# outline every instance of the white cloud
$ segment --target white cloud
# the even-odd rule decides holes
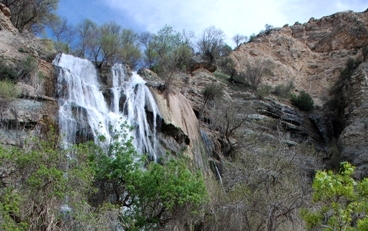
[[[162,0],[155,1],[148,0],[103,0],[110,8],[123,14],[125,18],[129,18],[146,30],[155,33],[165,25],[171,25],[177,30],[194,31],[196,36],[200,36],[203,30],[212,25],[223,30],[228,37],[227,43],[231,43],[231,37],[236,34],[240,34],[249,35],[253,33],[257,33],[264,28],[265,23],[280,27],[286,24],[293,24],[297,21],[302,23],[308,21],[312,17],[318,18],[332,14],[336,12],[345,10],[362,11],[368,9],[368,3],[364,0],[340,0],[336,1],[324,0],[256,0],[249,1],[241,0]]]

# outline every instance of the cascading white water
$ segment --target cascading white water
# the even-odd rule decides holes
[[[127,76],[123,65],[119,64],[115,64],[112,69],[112,86],[111,90],[112,96],[111,105],[107,105],[102,91],[97,72],[93,64],[87,60],[64,54],[59,54],[53,62],[54,66],[58,67],[57,92],[59,99],[59,121],[60,131],[64,138],[64,144],[72,144],[76,142],[77,134],[92,133],[96,142],[98,142],[98,135],[105,136],[107,145],[111,140],[112,134],[110,128],[119,129],[121,124],[125,122],[134,128],[130,135],[133,137],[133,144],[138,152],[148,154],[156,161],[157,155],[156,126],[156,120],[160,115],[154,99],[148,88],[145,86],[145,82],[140,76],[135,73],[131,76]],[[146,109],[152,113],[153,117],[152,127],[148,122]],[[120,106],[120,100],[122,96],[126,97],[123,109]]]

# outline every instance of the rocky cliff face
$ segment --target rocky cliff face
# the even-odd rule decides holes
[[[292,81],[295,87],[294,92],[306,91],[312,96],[317,107],[309,113],[305,113],[296,109],[287,102],[272,97],[256,103],[255,112],[259,115],[263,115],[281,121],[285,128],[291,140],[299,143],[307,141],[312,143],[320,150],[326,153],[326,159],[337,158],[331,156],[330,150],[334,140],[338,140],[337,145],[340,151],[339,161],[347,160],[358,166],[357,177],[367,176],[367,159],[366,106],[367,66],[364,62],[366,58],[362,48],[368,45],[368,10],[360,13],[350,11],[338,13],[318,19],[311,18],[306,24],[296,23],[292,26],[285,26],[281,28],[277,28],[261,33],[250,42],[240,45],[231,55],[236,64],[237,72],[245,71],[247,62],[253,65],[261,65],[271,70],[270,74],[263,78],[263,82],[272,86]],[[349,58],[362,63],[350,78],[346,79],[341,92],[336,92],[343,101],[343,113],[338,113],[330,108],[326,103],[337,96],[330,94],[332,88],[339,80],[341,72],[345,67]]]
[[[344,115],[346,123],[338,141],[341,148],[341,158],[350,162],[354,165],[357,166],[356,177],[360,178],[368,176],[368,74],[368,63],[364,61],[357,69],[343,88],[342,93],[345,101],[348,102],[347,106],[344,111]]]
[[[296,91],[305,91],[311,94],[317,104],[321,106],[329,100],[328,92],[331,85],[337,80],[341,69],[349,58],[361,59],[362,55],[360,50],[363,46],[368,44],[368,11],[357,13],[350,11],[338,13],[318,19],[311,18],[308,22],[303,24],[297,23],[292,26],[285,26],[281,28],[277,28],[260,34],[253,41],[239,46],[232,54],[238,71],[244,71],[246,62],[253,64],[257,63],[269,68],[271,71],[270,75],[264,78],[264,81],[272,85],[293,81]]]
[[[10,145],[17,145],[21,144],[22,140],[32,132],[38,132],[43,129],[47,129],[50,123],[56,124],[57,104],[55,100],[54,77],[54,71],[51,62],[55,54],[49,40],[37,38],[32,35],[19,33],[17,29],[13,27],[10,21],[10,17],[6,15],[0,10],[0,58],[3,63],[11,67],[16,68],[22,66],[27,61],[26,67],[30,67],[26,76],[19,78],[17,85],[21,93],[17,98],[5,103],[1,103],[0,120],[0,143]]]

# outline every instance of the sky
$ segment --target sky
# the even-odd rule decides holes
[[[223,30],[226,36],[225,42],[234,47],[232,38],[235,34],[239,34],[248,36],[254,33],[257,34],[264,28],[265,24],[269,24],[275,27],[281,27],[287,24],[292,25],[296,22],[305,23],[312,17],[316,19],[339,12],[349,10],[356,12],[362,12],[368,9],[368,0],[250,0],[141,0],[60,0],[58,14],[68,19],[72,24],[76,24],[87,17],[98,24],[101,24],[112,21],[119,23],[122,27],[132,29],[137,32],[147,32],[155,33],[166,25],[170,25],[177,31],[194,32],[195,37],[199,38],[202,34],[204,29],[210,26],[214,26],[218,29]]]

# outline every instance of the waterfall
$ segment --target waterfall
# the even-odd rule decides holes
[[[64,145],[77,143],[83,136],[86,140],[91,135],[95,142],[99,142],[97,137],[102,134],[106,139],[105,143],[99,145],[108,145],[112,138],[115,129],[119,129],[122,123],[126,123],[134,129],[129,133],[133,138],[133,143],[138,153],[147,154],[155,160],[157,159],[156,121],[160,116],[158,108],[152,95],[146,85],[144,80],[136,73],[131,76],[128,75],[124,66],[120,64],[116,64],[112,67],[111,88],[107,89],[111,94],[110,106],[107,102],[102,91],[104,87],[100,82],[97,71],[94,66],[90,61],[64,54],[60,54],[54,59],[53,64],[56,68],[57,72],[57,91],[59,107],[59,125],[63,140]],[[147,110],[152,114],[152,123],[148,123]]]

